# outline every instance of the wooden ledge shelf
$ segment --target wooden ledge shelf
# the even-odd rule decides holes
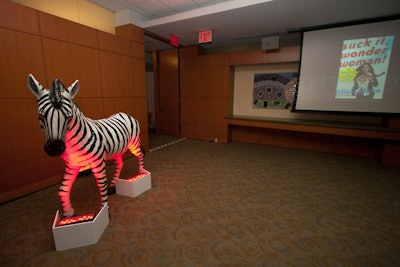
[[[225,118],[229,126],[233,125],[263,128],[283,130],[292,131],[305,132],[334,135],[349,136],[396,141],[400,141],[400,129],[385,128],[373,125],[341,122],[331,122],[321,121],[303,120],[276,118],[252,117],[248,116],[227,116]]]

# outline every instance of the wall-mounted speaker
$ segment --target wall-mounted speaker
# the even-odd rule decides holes
[[[267,50],[278,49],[279,47],[279,36],[270,36],[272,37],[268,37],[262,38],[262,50]]]

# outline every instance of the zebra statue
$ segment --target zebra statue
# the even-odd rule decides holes
[[[85,117],[73,100],[79,89],[79,81],[77,80],[67,89],[58,79],[54,79],[50,89],[45,89],[32,74],[28,74],[28,87],[37,99],[40,125],[45,135],[44,151],[50,156],[60,156],[65,162],[65,173],[59,189],[58,195],[63,208],[64,216],[69,217],[74,215],[74,210],[71,205],[70,196],[71,189],[80,171],[91,167],[101,198],[103,207],[108,201],[108,183],[106,175],[106,159],[114,159],[116,164],[114,176],[111,182],[111,188],[115,186],[115,181],[120,175],[123,164],[123,154],[129,149],[137,158],[139,166],[139,173],[145,173],[143,162],[144,153],[140,145],[140,128],[137,120],[125,113],[118,113],[106,119],[94,120]]]

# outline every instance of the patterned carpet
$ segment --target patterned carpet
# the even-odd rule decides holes
[[[153,148],[163,146],[146,153],[145,166],[152,174],[152,188],[136,198],[114,195],[110,196],[110,222],[97,244],[56,252],[51,227],[58,206],[57,185],[0,206],[0,266],[163,266],[372,266],[400,266],[400,168],[380,166],[374,160],[242,143],[223,144],[185,139],[175,143],[178,138],[162,137],[158,141],[150,142]],[[72,202],[77,213],[85,213],[98,210],[100,202],[93,177],[89,175],[78,178],[72,193]],[[137,166],[134,157],[126,160],[122,176],[127,177],[135,174]],[[112,164],[107,172],[112,173]]]

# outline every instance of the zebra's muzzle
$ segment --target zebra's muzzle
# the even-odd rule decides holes
[[[60,140],[50,140],[44,145],[44,149],[46,153],[50,156],[60,156],[65,150],[65,145],[64,141]]]

